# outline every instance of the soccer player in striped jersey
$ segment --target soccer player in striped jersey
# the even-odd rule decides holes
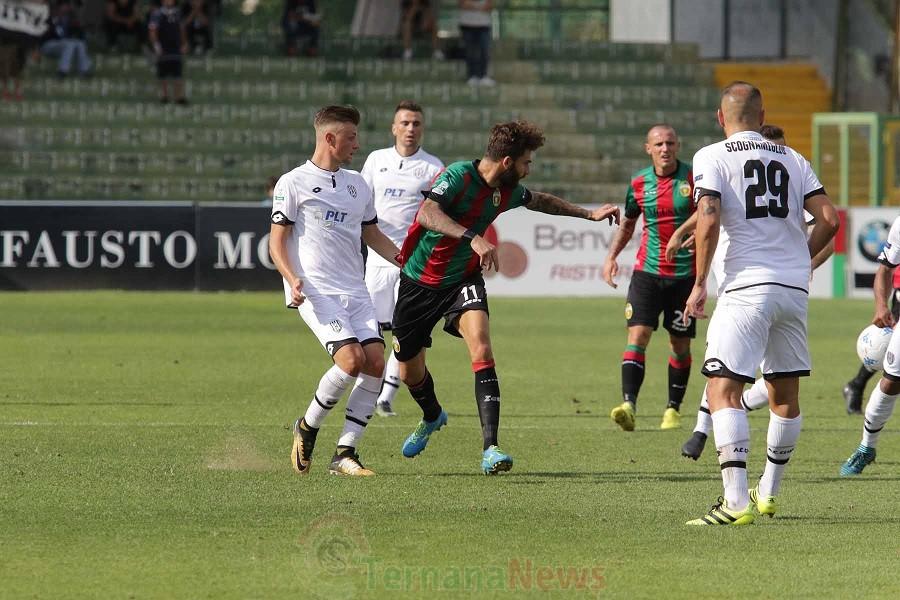
[[[666,247],[673,232],[690,217],[694,209],[692,198],[693,186],[691,166],[677,159],[680,144],[675,130],[667,124],[657,124],[648,129],[645,148],[653,163],[634,175],[627,191],[624,218],[612,241],[603,268],[604,280],[614,288],[619,269],[616,258],[631,240],[639,217],[643,215],[644,225],[625,307],[628,330],[626,347],[621,365],[623,403],[612,410],[610,417],[625,431],[634,431],[637,399],[645,374],[645,351],[653,333],[659,327],[659,315],[663,313],[663,326],[669,333],[671,353],[668,362],[668,399],[660,429],[674,429],[680,427],[680,407],[685,394],[691,367],[690,343],[696,334],[696,324],[693,319],[684,320],[682,310],[693,286],[695,270],[693,253],[686,249],[677,251],[673,257],[666,256]]]
[[[690,438],[682,445],[682,456],[696,460],[700,457],[705,447],[705,443],[712,428],[712,422],[709,409],[706,387],[704,387],[695,427]],[[748,412],[768,406],[768,390],[764,378],[759,377],[753,385],[742,393],[741,405]],[[673,234],[666,249],[667,256],[673,256],[679,249],[690,246],[693,242],[683,245],[680,240],[689,233],[693,232],[696,226],[697,219],[696,213]],[[776,125],[764,124],[759,133],[768,140],[782,146],[786,145],[783,129]],[[824,263],[834,253],[834,243],[832,239],[811,261],[811,267],[813,271]],[[809,213],[805,213],[806,226],[810,229],[814,224],[814,220]]]
[[[453,163],[437,178],[418,212],[401,249],[402,268],[398,298],[393,318],[393,348],[400,365],[400,376],[423,411],[423,419],[403,444],[402,452],[405,457],[415,457],[424,450],[432,433],[447,423],[447,415],[438,401],[432,376],[426,365],[426,348],[431,347],[431,330],[443,317],[447,333],[464,339],[469,352],[475,383],[475,396],[482,428],[483,450],[481,468],[486,475],[510,470],[514,460],[497,446],[501,395],[490,338],[487,296],[481,269],[499,269],[498,249],[483,237],[488,227],[502,212],[521,206],[546,214],[578,217],[594,221],[619,222],[619,208],[608,204],[591,211],[549,194],[530,191],[519,182],[529,174],[533,153],[544,144],[544,135],[540,128],[524,120],[494,125],[486,150],[480,160]]]

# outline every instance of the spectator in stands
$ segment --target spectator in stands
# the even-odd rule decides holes
[[[59,58],[57,73],[60,78],[64,78],[70,74],[74,61],[79,74],[86,77],[91,75],[92,64],[84,38],[84,33],[77,15],[70,0],[59,0],[51,11],[50,26],[42,40],[40,51],[42,55]]]
[[[468,85],[495,86],[496,82],[487,75],[489,60],[491,37],[493,0],[459,0],[459,24],[464,45],[467,69]]]
[[[303,39],[306,45],[303,51],[307,56],[313,57],[318,55],[318,43],[321,21],[321,14],[317,12],[316,0],[286,0],[282,20],[282,25],[285,37],[286,52],[288,56],[295,56],[299,53],[298,42]]]
[[[16,100],[23,101],[23,74],[27,59],[28,48],[22,41],[0,33],[0,84],[2,84],[2,100],[7,101]],[[7,88],[11,79],[11,89]]]
[[[175,103],[188,105],[184,92],[183,69],[183,55],[188,51],[186,30],[180,9],[176,4],[176,0],[162,0],[162,5],[151,13],[148,26],[148,36],[156,57],[156,66],[157,74],[160,84],[160,102],[164,104],[170,102],[169,89],[170,80]]]
[[[212,50],[213,45],[212,30],[212,16],[214,8],[209,0],[191,0],[186,2],[182,10],[185,15],[185,23],[190,51],[196,54],[204,54]]]
[[[144,42],[144,28],[138,8],[138,0],[107,0],[103,26],[105,31],[108,50],[114,50],[118,49],[118,40],[120,35],[129,35],[134,37],[136,50],[140,49]]]
[[[445,57],[439,47],[437,21],[435,13],[431,5],[431,0],[401,0],[401,28],[404,48],[403,55],[403,60],[411,60],[413,56],[412,41],[414,30],[418,29],[421,33],[431,33],[432,57],[437,60],[441,60]]]

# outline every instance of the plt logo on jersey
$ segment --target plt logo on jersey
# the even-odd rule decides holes
[[[327,229],[332,228],[337,224],[343,223],[348,213],[347,212],[337,211],[330,209],[325,210],[319,209],[315,209],[313,214],[316,220],[320,225],[322,227]]]

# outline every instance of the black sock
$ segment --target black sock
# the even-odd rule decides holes
[[[483,441],[483,450],[498,444],[497,440],[500,414],[500,393],[499,382],[494,366],[475,371],[475,395],[482,429]]]
[[[436,397],[434,387],[434,382],[429,371],[426,371],[425,378],[415,387],[409,387],[410,394],[423,411],[423,417],[425,421],[432,422],[436,420],[440,416],[442,409]]]
[[[623,356],[621,365],[622,383],[622,392],[624,400],[631,403],[636,406],[637,398],[644,378],[645,370],[645,361],[644,348],[634,345],[627,345]]]
[[[343,446],[339,445],[336,449],[335,455],[339,457],[355,457],[355,448],[350,446]]]
[[[301,418],[299,423],[299,427],[300,431],[305,433],[310,434],[315,437],[319,430],[318,428],[314,428],[310,426],[306,423],[305,418]]]
[[[685,394],[690,373],[691,365],[691,356],[689,353],[682,356],[671,355],[669,359],[668,370],[668,399],[667,408],[672,408],[679,410]]]
[[[857,375],[847,384],[853,387],[857,388],[861,390],[864,389],[869,380],[874,374],[874,372],[870,371],[864,366],[861,365]]]

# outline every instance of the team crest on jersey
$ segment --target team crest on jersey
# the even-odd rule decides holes
[[[336,320],[332,320],[329,324],[331,328],[332,328],[335,333],[339,332],[342,330],[342,326],[339,320],[335,319]]]
[[[687,182],[682,182],[679,187],[679,191],[682,196],[687,198],[691,196],[691,187]]]
[[[414,170],[414,176],[417,178],[421,179],[425,177],[426,173],[425,168],[423,167],[419,167]]]
[[[633,308],[631,303],[627,302],[625,306],[625,318],[627,319],[631,319],[633,315]]]
[[[352,185],[347,185],[347,189],[350,194],[354,199],[357,198],[357,192],[356,188]]]
[[[499,188],[496,188],[493,193],[492,202],[494,207],[499,207],[500,204],[502,200],[502,196],[501,192]]]

